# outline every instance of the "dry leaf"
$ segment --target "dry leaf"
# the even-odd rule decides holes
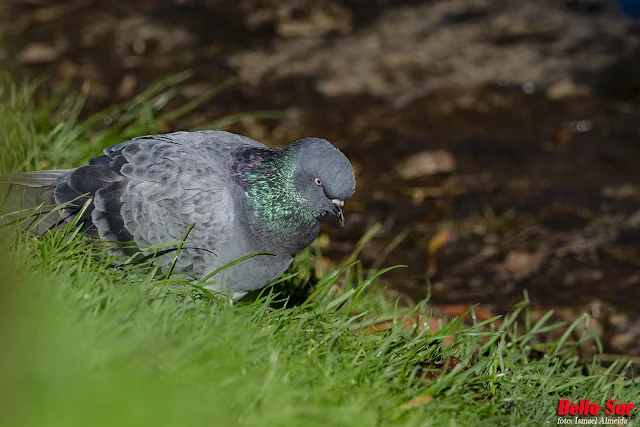
[[[415,179],[420,177],[442,173],[452,172],[456,167],[455,157],[449,152],[442,150],[435,151],[425,151],[412,156],[398,168],[399,175],[404,179]]]
[[[459,317],[463,315],[470,309],[470,305],[458,304],[450,304],[448,305],[438,305],[437,307],[443,312],[447,315],[453,317]],[[477,320],[481,322],[488,320],[497,316],[494,312],[489,309],[485,308],[481,306],[474,307],[474,312]],[[499,325],[500,319],[493,321]],[[470,312],[467,316],[467,319],[471,317]]]
[[[509,252],[502,266],[509,276],[517,280],[522,280],[532,275],[540,269],[548,258],[549,254],[548,250],[539,250],[538,252],[532,253],[520,251],[513,251]]]
[[[411,399],[400,406],[400,409],[404,410],[417,408],[423,406],[427,405],[433,401],[433,396],[429,394],[425,394]]]
[[[428,255],[432,258],[436,256],[438,251],[448,243],[454,240],[455,236],[451,229],[445,227],[438,231],[430,240],[428,246]]]

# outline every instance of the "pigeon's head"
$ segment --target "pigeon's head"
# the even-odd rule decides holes
[[[322,219],[329,213],[335,213],[342,227],[345,219],[343,210],[344,201],[354,193],[356,185],[353,168],[346,156],[326,140],[315,138],[306,138],[295,142],[288,148],[294,153],[296,165],[294,179],[296,188],[310,206],[316,213],[318,218]]]

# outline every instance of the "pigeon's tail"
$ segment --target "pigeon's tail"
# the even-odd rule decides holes
[[[60,222],[62,213],[54,210],[56,203],[54,193],[57,185],[65,181],[74,170],[50,170],[45,171],[21,173],[10,176],[0,176],[0,226],[21,222],[26,226],[37,225],[35,231],[40,234]]]

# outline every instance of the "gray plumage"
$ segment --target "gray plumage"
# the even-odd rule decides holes
[[[130,255],[140,250],[147,255],[154,252],[143,248],[153,245],[178,242],[183,239],[190,226],[194,224],[174,268],[202,277],[217,268],[246,255],[261,252],[272,253],[246,260],[213,277],[207,287],[216,291],[230,290],[236,299],[251,290],[261,288],[276,279],[287,269],[296,254],[316,238],[327,213],[334,213],[343,221],[342,204],[355,190],[354,171],[347,158],[327,141],[315,138],[302,139],[283,149],[275,150],[249,138],[222,131],[200,131],[138,137],[104,149],[104,155],[91,159],[88,165],[69,170],[35,172],[18,174],[11,178],[10,204],[33,208],[41,204],[69,204],[44,224],[49,226],[57,221],[71,221],[85,203],[90,202],[80,221],[89,236],[123,243],[118,251]],[[159,257],[156,261],[165,272],[175,258],[175,251]]]

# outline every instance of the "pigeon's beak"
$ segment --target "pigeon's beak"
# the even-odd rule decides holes
[[[333,208],[333,212],[336,216],[337,217],[341,227],[343,227],[345,223],[344,211],[343,210],[344,205],[344,201],[336,199],[332,199]]]

